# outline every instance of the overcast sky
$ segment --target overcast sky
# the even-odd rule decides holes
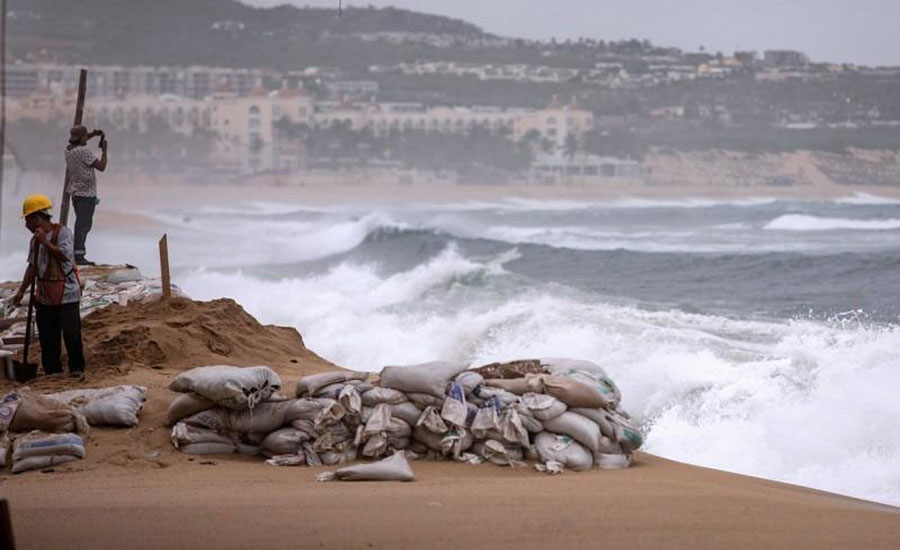
[[[696,52],[702,44],[708,51],[730,53],[736,49],[757,49],[783,48],[804,50],[815,61],[849,62],[874,65],[883,64],[900,65],[900,0],[404,0],[349,2],[345,0],[344,5],[394,6],[464,19],[490,32],[506,36],[543,39],[588,37],[601,39],[646,38],[657,44]],[[337,7],[339,0],[241,0],[251,5],[268,6],[290,3],[297,5]]]

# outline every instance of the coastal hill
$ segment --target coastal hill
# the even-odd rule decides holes
[[[136,2],[116,0],[86,0],[79,2],[59,2],[55,0],[10,0],[10,48],[14,58],[20,58],[36,50],[44,50],[62,62],[134,65],[203,65],[297,69],[312,65],[334,65],[363,68],[373,63],[394,62],[410,52],[410,46],[371,41],[377,33],[416,33],[453,37],[460,41],[495,38],[473,25],[460,20],[392,8],[347,8],[339,15],[337,9],[301,8],[287,5],[271,8],[255,8],[233,0],[157,0],[153,2]]]

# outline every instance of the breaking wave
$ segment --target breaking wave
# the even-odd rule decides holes
[[[837,218],[825,218],[813,216],[794,214],[787,214],[773,220],[764,227],[768,230],[793,231],[819,231],[842,230],[864,230],[871,231],[900,229],[900,219],[864,220]]]

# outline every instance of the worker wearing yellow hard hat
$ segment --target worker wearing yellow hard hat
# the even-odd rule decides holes
[[[80,303],[82,288],[75,261],[73,233],[70,229],[52,221],[52,202],[45,194],[34,194],[25,198],[21,209],[26,227],[33,235],[30,245],[27,268],[21,284],[13,300],[13,306],[18,307],[28,289],[32,289],[29,307],[34,306],[42,357],[41,363],[45,374],[62,373],[61,340],[65,342],[68,358],[69,373],[75,376],[83,376],[85,364],[81,334]]]

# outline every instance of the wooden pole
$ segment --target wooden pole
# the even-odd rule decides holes
[[[5,71],[6,43],[6,30],[7,4],[6,0],[0,0],[0,10],[2,10],[2,14],[0,14],[0,44],[0,244],[2,244],[2,228],[4,173],[6,121],[6,75]]]
[[[167,241],[167,234],[164,234],[159,243],[160,263],[162,283],[162,294],[164,299],[171,298],[171,287],[169,267],[169,263]]]
[[[0,499],[0,548],[12,550],[15,550],[15,544],[10,513],[7,499]]]
[[[86,90],[87,69],[81,69],[79,77],[79,82],[73,126],[77,126],[82,124],[84,105]],[[67,169],[66,171],[62,200],[60,207],[59,223],[63,226],[67,225],[69,211],[70,207],[71,197],[69,190],[69,174]]]

